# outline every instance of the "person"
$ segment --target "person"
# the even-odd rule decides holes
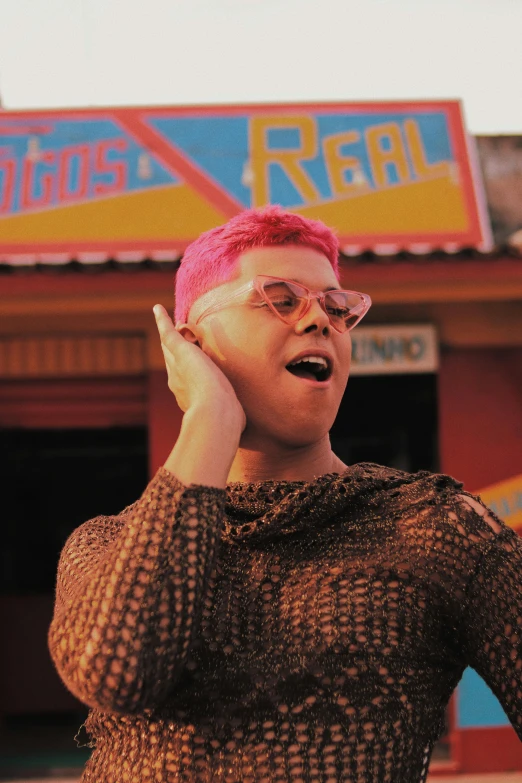
[[[91,709],[85,725],[94,749],[82,776],[83,783],[338,783],[417,783],[426,779],[431,752],[442,731],[447,703],[466,666],[474,667],[494,691],[522,739],[522,547],[518,536],[452,477],[425,471],[411,474],[371,463],[345,465],[332,450],[328,436],[347,384],[351,357],[351,330],[368,310],[369,296],[341,289],[336,238],[323,224],[273,207],[246,211],[201,236],[187,250],[177,273],[175,326],[162,306],[154,307],[171,390],[184,413],[180,434],[168,458],[137,501],[116,517],[99,517],[80,526],[68,539],[60,557],[49,646],[56,667],[68,689]]]

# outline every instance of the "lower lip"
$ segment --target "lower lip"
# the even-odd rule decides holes
[[[324,381],[319,381],[301,377],[293,374],[287,370],[290,376],[296,380],[313,388],[321,389],[325,389],[329,388],[332,382],[332,376],[328,379]]]

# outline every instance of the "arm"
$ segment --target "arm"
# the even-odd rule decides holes
[[[180,436],[165,465],[148,486],[141,498],[119,517],[94,519],[74,532],[65,545],[59,564],[55,610],[49,633],[49,651],[66,686],[87,705],[106,711],[134,713],[157,704],[166,698],[181,675],[193,640],[197,637],[201,604],[209,589],[210,574],[216,558],[222,524],[226,481],[244,423],[244,413],[226,378],[204,353],[177,333],[166,315],[160,330],[169,376],[169,384],[185,412]]]
[[[58,672],[71,692],[88,705],[107,711],[135,712],[164,700],[182,672],[192,640],[197,634],[201,601],[207,592],[210,572],[215,559],[222,525],[225,491],[215,487],[196,485],[186,486],[163,467],[151,482],[140,499],[125,514],[115,518],[93,520],[75,531],[65,545],[59,564],[55,610],[49,633],[49,647]],[[227,442],[224,432],[216,433],[208,451],[219,461],[219,452]],[[193,440],[197,445],[202,426],[208,438],[210,426],[202,416]],[[191,427],[186,424],[184,436],[190,438]]]
[[[464,645],[467,663],[481,676],[498,698],[517,733],[522,741],[522,539],[493,515],[491,511],[471,496],[462,495],[462,512],[477,536],[487,544],[468,585],[463,620]]]

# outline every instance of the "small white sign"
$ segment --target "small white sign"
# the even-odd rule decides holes
[[[437,372],[439,364],[437,332],[434,325],[407,325],[392,325],[358,326],[352,332],[352,361],[350,375],[404,374]]]

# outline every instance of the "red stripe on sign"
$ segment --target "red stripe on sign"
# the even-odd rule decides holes
[[[157,131],[148,125],[141,112],[134,110],[121,110],[112,112],[114,117],[125,131],[131,135],[163,164],[172,173],[179,176],[206,200],[223,213],[229,219],[243,210],[244,206],[219,185],[204,171],[186,157],[174,143],[168,141]]]

